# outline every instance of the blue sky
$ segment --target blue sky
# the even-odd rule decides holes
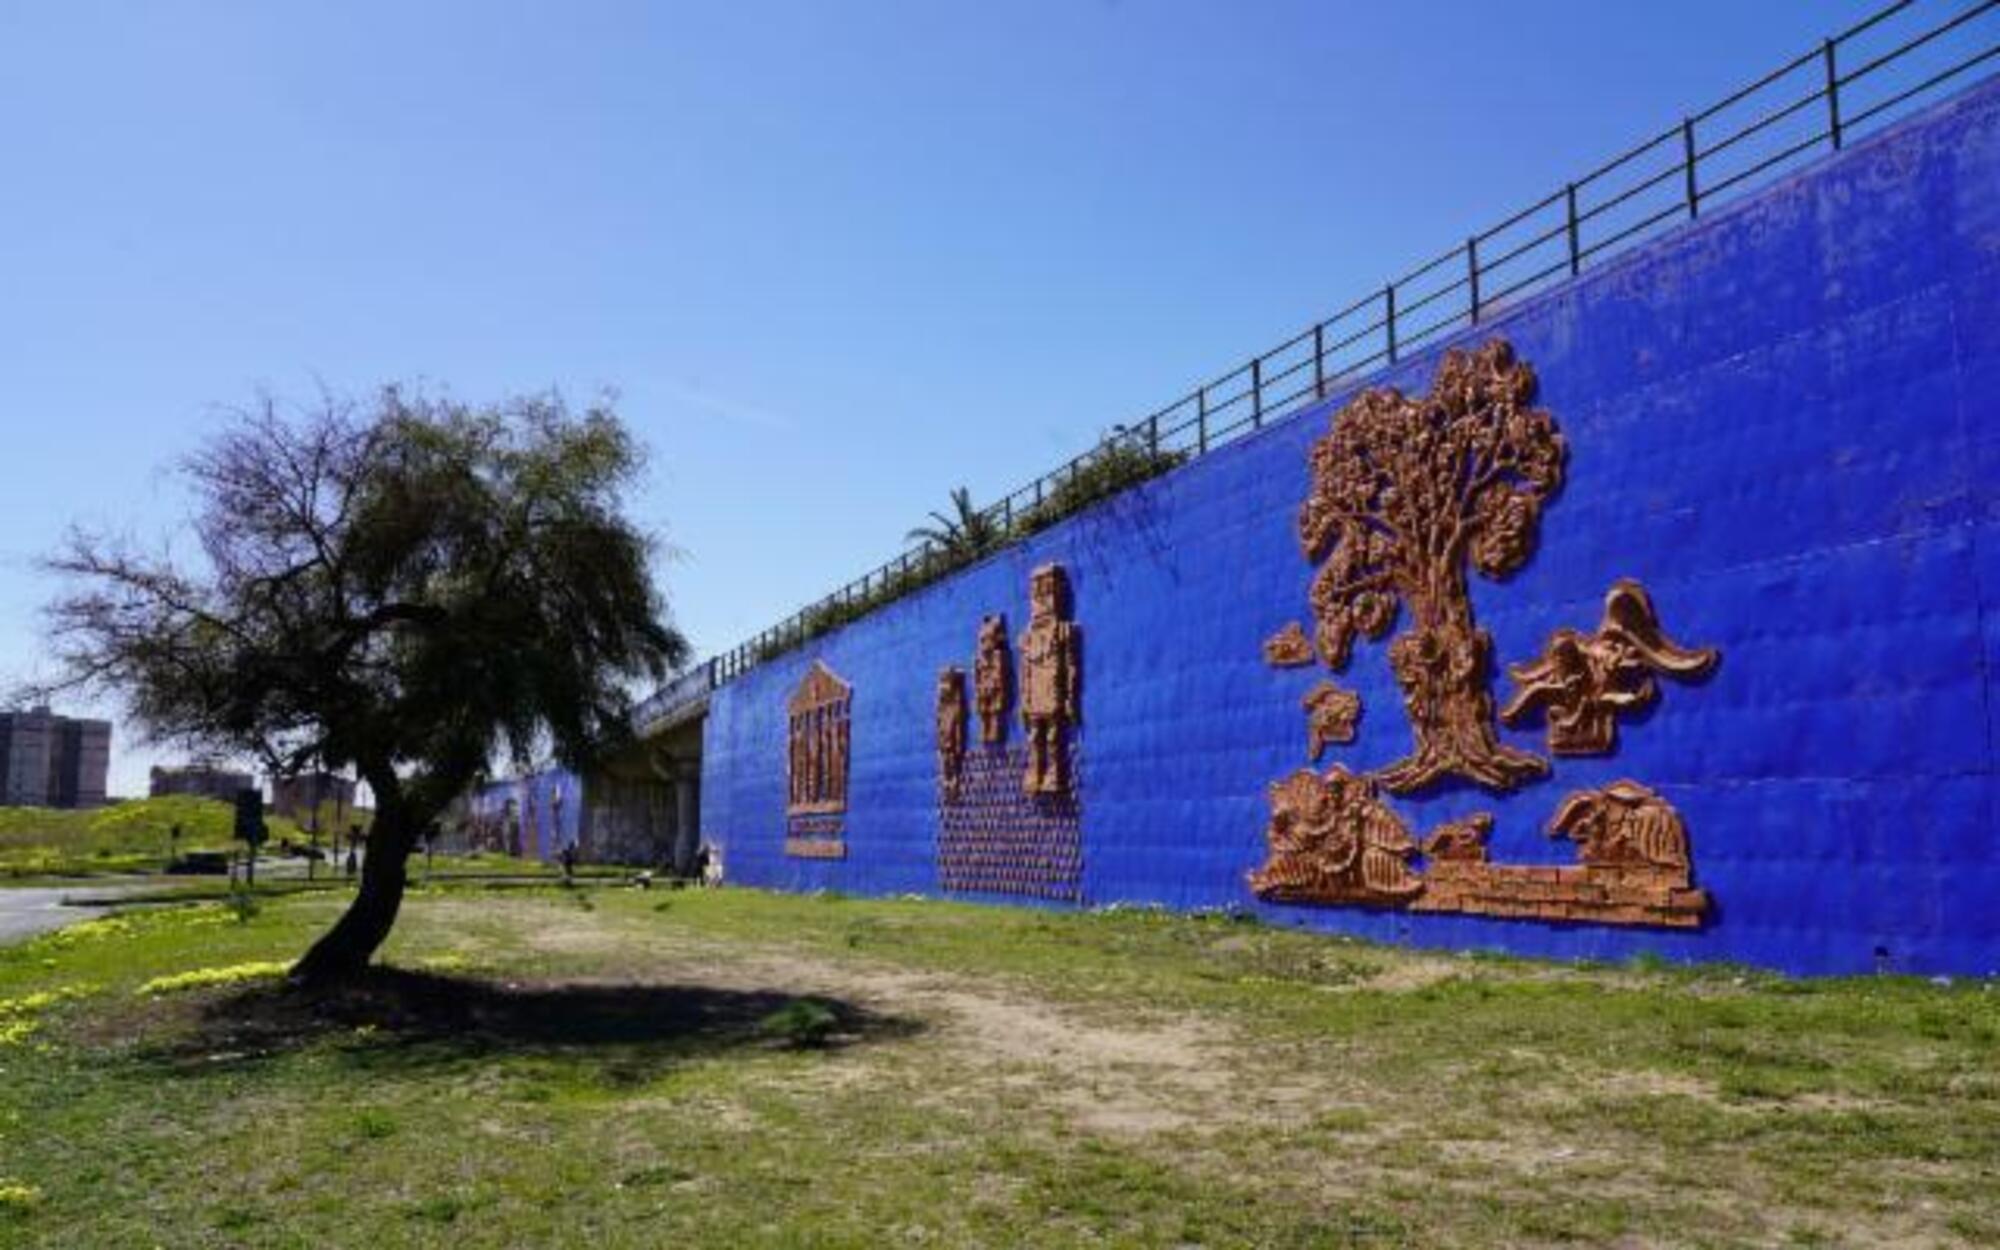
[[[721,650],[898,550],[903,533],[961,482],[986,500],[1087,447],[1107,426],[1163,403],[1869,12],[1859,0],[1432,3],[970,3],[180,3],[0,0],[0,501],[0,677],[39,673],[38,608],[52,590],[31,565],[73,523],[158,539],[185,515],[171,462],[260,386],[295,396],[417,380],[472,401],[551,386],[582,400],[609,386],[654,455],[636,511],[685,553],[663,571],[677,617],[703,651]],[[141,792],[152,755],[119,726],[112,791]]]

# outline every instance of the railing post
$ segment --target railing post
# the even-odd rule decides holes
[[[1832,148],[1837,151],[1841,149],[1843,141],[1842,124],[1838,93],[1840,83],[1836,60],[1836,44],[1831,38],[1823,42],[1823,57],[1829,118],[1829,134]]]
[[[1394,284],[1392,283],[1384,287],[1387,362],[1393,366],[1397,361],[1398,357],[1396,294]]]
[[[1208,447],[1208,412],[1207,389],[1204,385],[1197,389],[1197,412],[1198,454],[1206,454]]]
[[[1314,374],[1315,384],[1314,389],[1315,399],[1323,398],[1325,390],[1324,355],[1324,323],[1316,323],[1313,331],[1314,353]]]
[[[1469,301],[1470,323],[1476,326],[1479,320],[1480,308],[1480,274],[1477,256],[1477,236],[1470,236],[1467,241],[1466,246],[1469,287]]]
[[[1011,532],[1014,526],[1014,520],[1012,498],[1012,493],[1004,497],[1002,506],[1004,530]]]
[[[1252,425],[1253,429],[1260,428],[1263,409],[1262,384],[1262,357],[1252,359],[1251,365]]]
[[[1576,188],[1574,183],[1568,183],[1565,190],[1566,212],[1566,222],[1570,275],[1574,278],[1580,271],[1580,233],[1577,209]]]
[[[1696,167],[1697,149],[1693,119],[1684,119],[1682,127],[1685,181],[1687,206],[1690,219],[1698,217],[1699,196]]]

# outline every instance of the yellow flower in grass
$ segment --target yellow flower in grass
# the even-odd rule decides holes
[[[43,1197],[42,1192],[36,1186],[0,1178],[0,1214],[25,1213],[40,1205]]]
[[[256,961],[230,966],[200,969],[157,977],[142,984],[134,993],[141,996],[162,994],[202,988],[232,985],[281,976],[290,969],[290,963],[278,961]]]

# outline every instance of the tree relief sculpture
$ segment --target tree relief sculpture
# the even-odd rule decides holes
[[[1263,653],[1266,663],[1274,667],[1286,668],[1307,666],[1314,662],[1315,654],[1312,642],[1298,622],[1292,621],[1263,643]]]
[[[1563,628],[1553,633],[1541,657],[1531,662],[1512,666],[1507,671],[1518,689],[1500,713],[1508,725],[1521,723],[1539,708],[1545,715],[1549,750],[1562,756],[1607,754],[1617,745],[1617,714],[1634,712],[1652,704],[1659,696],[1655,673],[1690,681],[1712,672],[1720,659],[1716,648],[1685,648],[1667,637],[1648,592],[1636,581],[1621,578],[1607,593],[1601,622],[1594,634]]]
[[[1658,699],[1657,675],[1698,678],[1719,662],[1714,648],[1686,648],[1667,636],[1645,588],[1628,578],[1612,585],[1596,633],[1558,630],[1539,659],[1509,668],[1518,690],[1497,716],[1491,690],[1492,642],[1473,618],[1467,571],[1504,580],[1530,558],[1543,506],[1562,486],[1567,449],[1550,413],[1533,406],[1536,377],[1503,340],[1493,340],[1474,352],[1446,352],[1427,395],[1412,399],[1389,387],[1364,391],[1345,406],[1311,449],[1311,489],[1297,519],[1302,549],[1316,568],[1310,590],[1314,638],[1293,624],[1265,641],[1264,659],[1277,667],[1316,657],[1336,672],[1348,666],[1357,640],[1387,637],[1407,607],[1410,623],[1387,648],[1415,743],[1408,756],[1370,775],[1301,769],[1271,786],[1266,862],[1248,875],[1252,891],[1269,902],[1385,908],[1570,923],[1694,927],[1709,915],[1709,896],[1692,884],[1692,859],[1683,818],[1664,797],[1631,779],[1568,795],[1550,820],[1549,834],[1575,844],[1569,864],[1494,863],[1488,852],[1496,818],[1480,811],[1417,836],[1386,800],[1455,777],[1503,795],[1550,772],[1546,758],[1502,744],[1497,727],[1544,711],[1552,755],[1608,752],[1615,742],[1618,716]],[[1304,697],[1310,758],[1354,740],[1360,699],[1331,681],[1321,681]]]
[[[1322,681],[1314,686],[1301,701],[1308,714],[1308,753],[1311,760],[1318,761],[1329,745],[1344,745],[1354,742],[1361,703],[1359,695],[1330,681]]]
[[[1346,405],[1311,450],[1311,488],[1298,520],[1302,550],[1318,568],[1310,590],[1318,655],[1332,670],[1345,669],[1357,638],[1381,639],[1407,604],[1413,622],[1390,644],[1389,655],[1415,739],[1413,753],[1376,774],[1385,789],[1402,795],[1452,776],[1504,793],[1548,772],[1545,759],[1500,743],[1490,690],[1491,639],[1474,621],[1466,569],[1499,580],[1520,568],[1530,554],[1542,507],[1562,484],[1566,447],[1549,412],[1532,406],[1537,378],[1504,340],[1494,339],[1474,352],[1447,351],[1427,395],[1414,399],[1391,387],[1365,390]]]

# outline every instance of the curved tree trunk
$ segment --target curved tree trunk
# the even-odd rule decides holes
[[[1495,711],[1490,692],[1490,636],[1476,626],[1461,577],[1433,576],[1427,595],[1411,598],[1415,625],[1391,642],[1390,661],[1403,693],[1417,748],[1412,754],[1380,771],[1377,779],[1391,792],[1405,795],[1450,774],[1503,793],[1549,771],[1542,757],[1502,744],[1498,738]]]
[[[399,912],[407,881],[407,862],[419,825],[399,803],[383,802],[378,789],[378,810],[369,834],[358,894],[337,923],[309,949],[289,973],[292,983],[308,987],[320,987],[351,979],[362,973],[391,930]]]

